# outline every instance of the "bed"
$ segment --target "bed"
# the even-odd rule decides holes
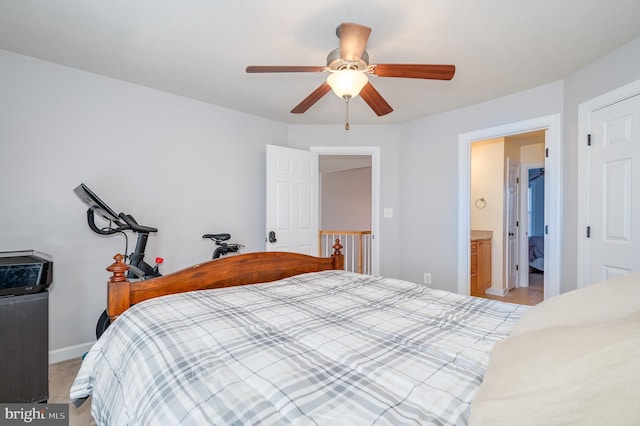
[[[617,376],[617,382],[595,387],[600,377],[590,373],[589,392],[599,395],[603,388],[613,397],[606,400],[606,424],[626,424],[617,420],[638,420],[639,370],[639,336],[640,322],[637,303],[616,303],[615,315],[596,318],[595,323],[606,322],[610,327],[598,334],[591,329],[593,314],[562,316],[555,312],[573,304],[564,295],[533,308],[455,294],[400,280],[341,271],[342,259],[339,251],[329,260],[288,253],[258,253],[241,255],[209,263],[146,282],[128,284],[118,261],[112,267],[108,311],[115,321],[88,352],[70,391],[71,401],[78,406],[91,396],[91,412],[97,424],[113,425],[182,424],[438,424],[443,425],[554,424],[553,419],[580,420],[600,406],[588,397],[587,409],[575,409],[576,397],[568,408],[548,405],[544,395],[567,400],[580,384],[575,378],[565,396],[532,378],[522,381],[510,366],[516,365],[543,377],[544,365],[531,364],[531,344],[544,347],[548,330],[566,333],[552,338],[544,361],[554,368],[551,354],[572,355],[571,363],[580,359],[580,344],[567,337],[567,327],[585,328],[581,337],[596,335],[610,340],[612,351],[624,349],[625,359],[607,364],[609,375]],[[639,277],[631,285],[623,279],[622,291],[637,291]],[[627,329],[616,323],[635,315]],[[563,376],[554,367],[555,387]],[[563,341],[571,342],[573,349],[567,352]],[[586,374],[589,367],[581,364],[579,373]],[[615,391],[621,382],[626,394]],[[115,293],[127,301],[117,303]],[[602,301],[601,295],[585,295]],[[592,346],[599,341],[587,338]],[[266,276],[257,270],[266,268]],[[191,286],[200,290],[185,291]]]
[[[544,271],[544,236],[529,236],[529,266],[539,271]]]

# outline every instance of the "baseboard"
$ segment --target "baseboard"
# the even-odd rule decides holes
[[[502,297],[503,297],[509,292],[505,289],[499,289],[491,287],[490,287],[485,290],[486,295],[487,294]]]
[[[95,342],[90,342],[82,344],[49,351],[49,364],[52,364],[60,362],[69,360],[75,358],[79,358],[91,348]]]

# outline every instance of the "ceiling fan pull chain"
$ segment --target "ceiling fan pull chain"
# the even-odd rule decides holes
[[[349,97],[345,96],[344,99],[345,99],[346,111],[346,117],[345,130],[349,130]]]

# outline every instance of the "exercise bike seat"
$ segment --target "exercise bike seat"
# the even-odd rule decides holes
[[[202,236],[202,238],[213,239],[211,240],[220,241],[226,241],[230,239],[231,238],[230,234],[226,233],[222,233],[218,234],[206,234]]]

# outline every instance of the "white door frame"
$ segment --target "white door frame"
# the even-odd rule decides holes
[[[562,168],[561,117],[559,113],[528,120],[461,134],[459,135],[458,192],[458,293],[468,295],[470,286],[470,246],[469,242],[470,234],[470,163],[471,143],[482,140],[491,139],[538,130],[547,129],[545,144],[550,156],[545,159],[546,188],[545,193],[545,221],[548,227],[548,233],[545,238],[545,254],[552,254],[545,258],[544,291],[545,299],[558,295],[560,287],[561,223],[562,211]]]
[[[577,287],[580,288],[587,286],[587,252],[586,235],[588,200],[588,187],[587,183],[588,175],[588,159],[587,138],[591,128],[591,114],[597,110],[635,96],[640,95],[640,79],[626,85],[580,104],[578,108],[579,112],[578,129],[579,127],[578,140],[578,237],[577,245],[578,249],[577,268]]]
[[[529,276],[528,271],[529,267],[528,228],[529,228],[528,213],[528,190],[520,190],[520,196],[521,207],[520,210],[520,228],[519,232],[520,240],[520,265],[527,265],[521,267],[518,286],[521,287],[529,287]],[[529,172],[530,169],[544,168],[545,166],[544,162],[530,162],[521,164],[521,174],[520,179],[528,188]],[[546,180],[545,182],[545,193],[546,191]]]
[[[371,166],[372,170],[371,183],[371,204],[371,225],[372,229],[371,256],[371,275],[379,275],[380,271],[380,168],[380,147],[374,146],[311,146],[310,151],[318,153],[320,155],[366,155],[371,156]]]

